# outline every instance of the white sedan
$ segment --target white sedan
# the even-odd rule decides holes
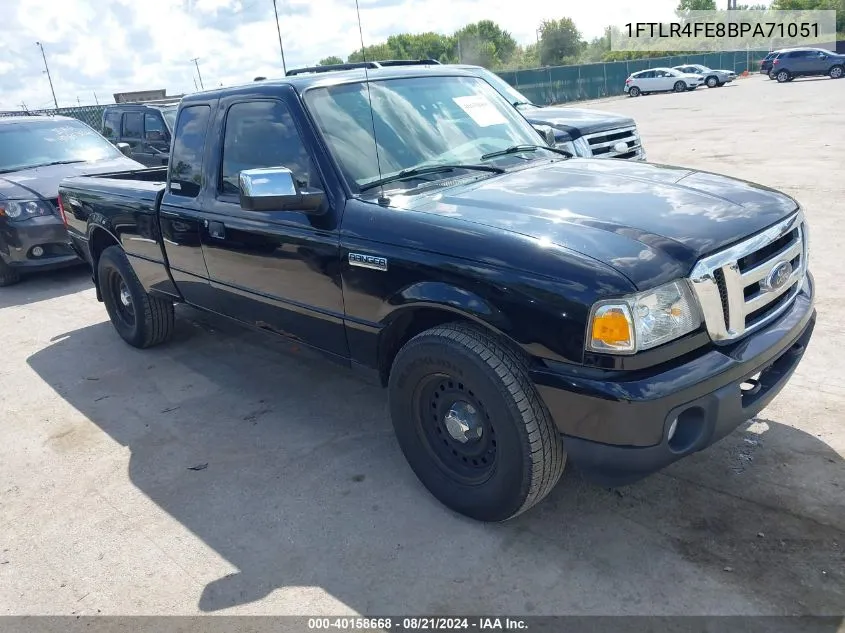
[[[680,72],[696,74],[704,77],[706,85],[710,88],[721,86],[732,81],[737,77],[734,71],[723,69],[711,69],[705,66],[697,64],[687,65],[675,66],[674,69]]]
[[[695,89],[703,84],[706,79],[702,76],[690,73],[683,73],[672,68],[654,68],[633,73],[625,81],[624,91],[633,97],[654,92],[665,92],[669,91],[682,92]]]

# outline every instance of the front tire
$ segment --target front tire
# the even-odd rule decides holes
[[[629,96],[634,97],[638,97],[641,93],[640,89],[636,86],[632,86],[629,90]]]
[[[845,73],[845,68],[840,65],[835,65],[830,69],[829,74],[830,78],[834,79],[838,79],[842,78]]]
[[[129,344],[138,348],[145,348],[165,342],[172,336],[175,319],[173,302],[147,294],[134,272],[123,249],[118,246],[110,246],[103,251],[98,262],[98,281],[99,289],[111,321],[120,336]]]
[[[4,287],[14,285],[20,281],[20,275],[18,271],[9,265],[0,257],[0,287]]]
[[[714,88],[720,85],[719,82],[718,78],[715,76],[709,76],[706,80],[706,84],[708,88]]]
[[[517,516],[544,498],[560,479],[567,458],[560,436],[551,417],[528,376],[526,362],[517,351],[482,329],[464,324],[447,324],[423,332],[406,343],[396,357],[389,378],[390,409],[394,428],[401,449],[413,471],[433,496],[452,510],[481,521],[503,521]]]
[[[686,91],[687,87],[686,83],[682,81],[677,81],[674,85],[674,91],[678,93]]]
[[[780,70],[776,75],[776,79],[778,83],[784,83],[790,80],[790,73],[785,70]]]

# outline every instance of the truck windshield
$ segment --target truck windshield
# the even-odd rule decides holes
[[[529,105],[533,105],[527,97],[514,88],[498,75],[484,68],[480,68],[476,71],[478,75],[489,83],[501,94],[515,106]]]
[[[0,124],[0,172],[8,172],[52,164],[94,161],[118,157],[122,155],[117,148],[82,122],[71,120],[48,120],[41,121],[30,120],[21,122]]]
[[[490,160],[486,155],[519,145],[538,145],[543,143],[534,129],[504,98],[482,79],[462,76],[431,76],[370,81],[370,96],[364,82],[313,88],[305,92],[305,102],[348,181],[358,191],[369,182],[406,170],[443,163],[472,165]],[[525,154],[507,154],[496,159],[504,162],[556,156],[550,151]]]
[[[168,128],[172,135],[175,125],[176,115],[179,107],[175,105],[161,108],[161,112],[164,118]]]

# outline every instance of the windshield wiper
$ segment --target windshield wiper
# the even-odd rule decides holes
[[[481,158],[483,160],[511,154],[527,152],[533,152],[539,149],[545,149],[565,156],[571,158],[573,155],[569,152],[561,149],[543,145],[530,145],[524,144],[522,145],[515,145],[502,150],[499,150],[482,155]]]
[[[72,160],[67,160],[53,161],[32,166],[33,168],[68,164],[83,163],[88,161],[77,159]]]
[[[503,168],[486,165],[466,164],[441,164],[428,166],[404,169],[394,174],[380,178],[359,186],[361,192],[393,182],[416,178],[425,175],[449,172],[459,169],[481,171],[500,174],[506,172]]]

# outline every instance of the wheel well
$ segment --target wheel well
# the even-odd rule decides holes
[[[94,278],[97,295],[98,300],[102,300],[97,280],[98,262],[103,251],[110,246],[115,245],[119,245],[119,243],[106,229],[94,228],[89,239],[89,248],[91,256],[92,273]]]
[[[389,376],[395,357],[404,344],[418,334],[426,330],[446,323],[461,322],[472,324],[474,321],[462,315],[446,310],[434,308],[418,308],[407,310],[388,325],[379,337],[378,358],[380,379],[382,386],[387,386]]]

